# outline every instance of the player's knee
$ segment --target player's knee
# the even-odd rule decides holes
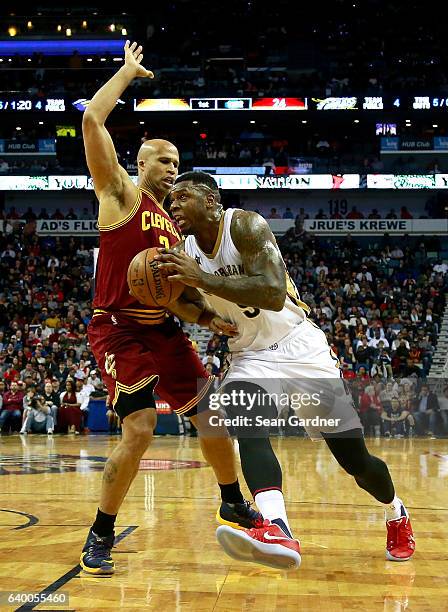
[[[153,436],[153,429],[149,427],[141,430],[134,430],[131,432],[127,432],[131,435],[123,435],[122,441],[126,446],[130,447],[133,453],[138,454],[143,454],[151,443]]]
[[[335,456],[339,464],[346,472],[352,476],[360,476],[366,472],[369,468],[369,464],[373,458],[365,448],[355,453],[342,453]]]
[[[156,412],[152,409],[148,409],[139,411],[128,416],[123,420],[122,427],[122,442],[131,447],[136,452],[144,452],[152,440],[154,431],[156,424]]]
[[[380,459],[371,455],[367,452],[356,456],[345,459],[344,465],[341,464],[347,473],[356,477],[361,477],[371,471],[382,467],[386,468],[386,464]]]

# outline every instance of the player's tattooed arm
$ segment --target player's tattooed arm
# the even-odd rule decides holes
[[[175,252],[171,249],[166,254],[159,257],[167,271],[171,281],[180,281],[189,286],[196,287],[234,303],[241,305],[276,311],[282,310],[286,297],[286,277],[284,264],[277,248],[274,237],[267,222],[257,213],[246,211],[239,211],[234,213],[232,221],[231,232],[232,239],[241,256],[244,271],[244,275],[231,277],[209,274],[200,269],[196,261],[184,252]]]

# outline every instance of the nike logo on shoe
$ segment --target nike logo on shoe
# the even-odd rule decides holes
[[[277,536],[273,536],[268,533],[265,533],[264,535],[264,539],[267,540],[273,540],[277,541],[282,540],[287,541],[291,541],[292,538],[286,537]]]

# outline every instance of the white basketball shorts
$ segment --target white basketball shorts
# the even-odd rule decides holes
[[[286,396],[290,407],[312,440],[322,439],[322,433],[330,434],[339,433],[354,429],[363,429],[359,417],[353,405],[352,398],[342,377],[337,358],[331,350],[324,333],[310,319],[305,319],[292,333],[277,343],[264,350],[233,353],[230,366],[221,388],[238,381],[259,386],[267,393],[283,400]],[[285,404],[281,401],[276,403],[279,414]]]

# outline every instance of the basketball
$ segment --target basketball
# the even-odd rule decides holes
[[[165,275],[159,268],[159,264],[154,258],[158,253],[158,247],[152,247],[144,250],[137,254],[131,262],[128,269],[127,278],[130,294],[134,297],[141,303],[149,306],[160,307],[166,306],[177,299],[183,291],[185,286],[179,282],[170,282]]]

